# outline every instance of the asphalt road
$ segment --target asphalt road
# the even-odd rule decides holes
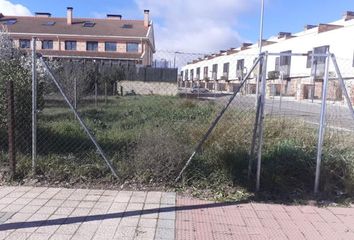
[[[265,112],[267,117],[271,117],[280,116],[303,120],[311,124],[319,125],[320,121],[321,104],[321,100],[315,100],[312,102],[309,100],[296,101],[293,97],[281,97],[277,96],[275,97],[267,98]],[[354,120],[347,105],[345,104],[328,100],[327,102],[326,123],[327,128],[340,131],[340,130],[354,132]],[[197,93],[193,94],[186,90],[180,92],[180,97],[196,98],[215,101],[226,104],[232,94],[224,93],[213,93],[211,92],[203,94],[199,94]],[[255,108],[255,95],[238,95],[231,105],[234,107],[239,107],[244,109],[251,108],[249,109]]]

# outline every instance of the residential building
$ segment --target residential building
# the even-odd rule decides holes
[[[52,17],[50,13],[36,13],[35,16],[5,16],[0,13],[0,27],[5,27],[14,43],[18,47],[25,49],[31,49],[31,40],[34,36],[37,39],[36,48],[43,56],[54,58],[102,59],[107,60],[127,61],[146,66],[152,65],[153,59],[153,55],[155,51],[154,29],[150,16],[149,10],[144,10],[144,20],[124,20],[121,15],[107,14],[107,19],[87,18],[74,18],[74,11],[72,7],[67,7],[67,18]]]
[[[347,11],[344,15],[342,19],[328,24],[306,25],[303,31],[296,33],[281,32],[275,36],[262,41],[262,51],[272,53],[281,53],[285,54],[294,53],[304,54],[298,57],[287,55],[279,56],[269,56],[267,63],[267,89],[270,93],[287,95],[296,97],[297,99],[316,98],[320,98],[322,92],[325,58],[321,57],[312,57],[311,53],[319,54],[329,52],[335,54],[346,85],[354,102],[354,61],[353,57],[354,49],[354,12]],[[182,68],[179,85],[182,87],[190,87],[196,84],[214,91],[225,91],[232,92],[236,90],[240,84],[240,80],[244,77],[252,66],[254,61],[259,56],[259,49],[258,44],[243,43],[240,47],[231,49],[197,59]],[[329,98],[336,100],[343,100],[337,81],[330,81],[329,90]],[[256,79],[258,74],[256,69],[251,75],[247,83],[248,93],[255,93]],[[195,69],[204,69],[204,78],[196,79],[192,74]],[[330,78],[335,79],[335,70],[332,63],[329,70]]]

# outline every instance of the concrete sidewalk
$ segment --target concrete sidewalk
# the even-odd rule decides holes
[[[181,197],[177,197],[175,193],[95,190],[51,188],[13,187],[0,187],[0,239],[10,240],[33,239],[37,240],[48,239],[58,240],[65,239],[87,239],[152,240],[174,240],[245,239],[354,239],[354,208],[320,208],[309,206],[289,206],[274,204],[249,203],[239,204],[216,203]]]
[[[0,239],[13,240],[31,239],[36,240],[48,239],[59,240],[70,240],[85,239],[104,240],[113,239],[126,240],[139,239],[143,240],[152,239],[174,239],[175,233],[175,212],[176,194],[172,193],[95,190],[48,188],[14,187],[0,187]]]
[[[310,206],[289,206],[277,204],[265,204],[255,203],[237,204],[215,203],[186,198],[177,198],[177,210],[179,209],[176,222],[176,235],[178,240],[203,239],[219,240],[228,239],[252,240],[265,239],[305,239],[310,240],[325,239],[332,240],[341,239],[354,240],[354,208],[321,208]]]

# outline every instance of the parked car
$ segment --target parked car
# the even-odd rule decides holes
[[[200,86],[194,86],[191,90],[192,93],[205,93],[209,92],[209,90]]]

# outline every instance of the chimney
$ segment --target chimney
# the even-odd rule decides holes
[[[47,18],[51,17],[51,13],[41,12],[36,12],[35,15],[36,17],[40,17]]]
[[[67,7],[67,25],[72,25],[73,17],[73,8],[71,7]]]
[[[326,32],[329,31],[337,29],[343,27],[342,25],[325,24],[324,24],[319,24],[318,29],[318,33]]]
[[[122,15],[111,14],[107,14],[107,19],[116,20],[121,20],[122,19]]]
[[[278,34],[278,38],[282,38],[285,37],[286,38],[291,37],[292,34],[289,32],[279,32]]]
[[[245,50],[246,49],[253,44],[251,43],[242,43],[241,46],[241,50]]]
[[[354,19],[354,12],[352,11],[347,11],[344,13],[344,17],[343,17],[345,21],[351,20]]]
[[[305,25],[304,30],[309,30],[314,28],[318,26],[316,25]]]
[[[149,14],[150,16],[150,11],[148,10],[144,10],[144,27],[149,27],[150,23],[150,17]]]

